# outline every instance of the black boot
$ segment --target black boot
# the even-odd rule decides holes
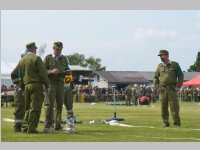
[[[163,128],[166,128],[170,126],[170,124],[168,123],[164,123],[163,126]]]
[[[20,123],[15,123],[14,127],[14,131],[17,132],[21,132],[22,124]]]

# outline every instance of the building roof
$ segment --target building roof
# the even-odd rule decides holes
[[[186,81],[190,80],[195,77],[200,76],[200,72],[184,72],[184,80]]]
[[[148,83],[148,80],[143,77],[139,72],[135,71],[100,71],[102,72],[97,72],[97,74],[101,76],[105,79],[110,83],[119,83],[123,84],[134,83],[132,84],[137,83]]]
[[[143,77],[149,81],[151,81],[153,79],[154,73],[153,71],[142,71],[139,73],[143,76],[145,76]]]
[[[154,72],[152,71],[103,71],[99,72],[96,72],[97,74],[101,76],[110,83],[148,83],[148,82],[153,80]],[[184,80],[186,81],[190,80],[195,77],[200,76],[200,72],[184,72]]]
[[[86,68],[76,65],[69,65],[69,67],[71,70],[80,71],[93,71],[90,69]]]
[[[200,72],[183,72],[184,74],[184,80],[186,81],[190,80],[195,77],[200,76]],[[146,79],[150,81],[153,80],[154,72],[152,71],[153,72],[149,71],[145,71],[147,72],[144,71],[142,72],[140,72]]]
[[[100,71],[95,73],[101,76],[110,83],[126,84],[143,83],[148,83],[148,82],[153,80],[154,72],[152,71]],[[3,61],[1,61],[1,79],[8,80],[10,79],[10,76],[11,72],[17,64],[18,63],[7,63]],[[74,71],[74,74],[89,75],[93,75],[92,70],[79,66],[70,66],[70,69]],[[184,80],[186,81],[190,80],[195,77],[200,76],[200,72],[184,72]]]

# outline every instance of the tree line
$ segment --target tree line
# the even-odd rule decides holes
[[[101,61],[103,61],[99,58],[96,58],[92,56],[91,56],[87,58],[86,58],[84,54],[74,53],[67,56],[67,57],[69,61],[69,65],[76,65],[90,69],[94,71],[105,71],[106,69],[106,67],[104,66],[102,66]]]
[[[106,67],[101,65],[102,60],[100,58],[96,58],[92,56],[91,56],[87,58],[86,58],[84,54],[74,53],[72,54],[71,54],[67,56],[69,61],[69,65],[76,65],[90,69],[96,71],[105,71],[106,69]],[[200,51],[198,51],[196,58],[196,59],[193,65],[190,65],[189,69],[186,71],[191,72],[200,72]]]

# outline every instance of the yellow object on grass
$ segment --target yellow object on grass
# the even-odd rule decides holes
[[[69,83],[73,81],[73,79],[72,75],[66,75],[64,79],[64,83]]]

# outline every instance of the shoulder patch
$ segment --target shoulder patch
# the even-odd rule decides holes
[[[174,61],[171,61],[172,66],[173,65],[177,65],[178,63]]]
[[[173,64],[177,64],[177,62],[173,61],[170,62]]]

